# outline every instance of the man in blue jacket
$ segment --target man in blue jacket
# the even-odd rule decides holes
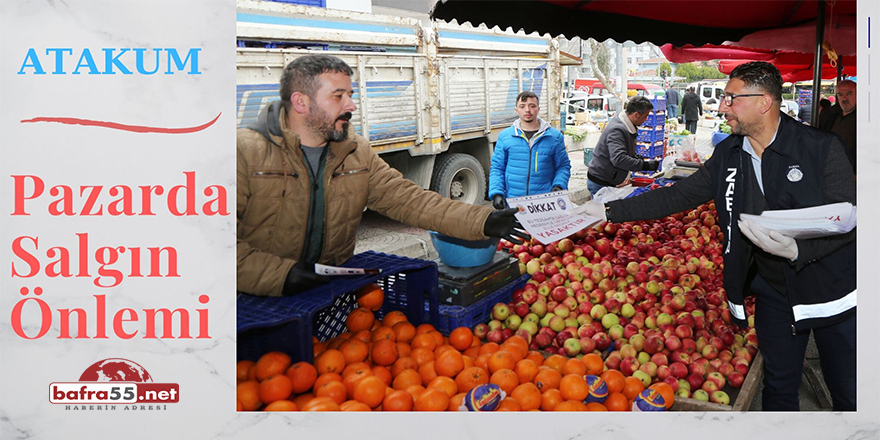
[[[570,176],[570,161],[565,147],[562,133],[537,116],[540,109],[538,96],[530,91],[524,91],[517,96],[515,111],[519,117],[512,126],[500,132],[492,157],[489,180],[489,190],[488,194],[496,210],[507,207],[506,198],[545,193],[567,189]]]
[[[732,71],[719,107],[731,128],[733,134],[717,145],[713,155],[696,173],[668,188],[660,188],[636,197],[602,204],[588,203],[587,213],[615,222],[658,218],[698,206],[708,200],[714,199],[723,236],[724,280],[731,318],[741,327],[747,326],[743,300],[746,295],[756,294],[755,329],[764,363],[763,409],[767,411],[795,411],[799,409],[798,392],[806,349],[811,331],[815,338],[825,381],[831,394],[835,411],[856,411],[856,229],[844,234],[807,239],[793,238],[741,218],[740,213],[759,214],[766,210],[796,209],[840,202],[856,203],[855,179],[840,138],[799,123],[780,112],[783,79],[774,65],[764,62],[751,62],[739,66]]]

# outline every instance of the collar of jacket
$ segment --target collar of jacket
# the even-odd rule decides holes
[[[543,133],[552,126],[548,123],[539,117],[538,116],[538,120],[540,124],[538,130],[532,139],[534,139],[539,136],[543,134]],[[515,131],[516,136],[523,136],[523,131],[524,131],[521,127],[521,119],[518,118],[513,124]]]
[[[637,129],[632,122],[627,116],[625,111],[621,111],[618,115],[618,117],[625,126],[627,130],[630,134],[637,134]]]

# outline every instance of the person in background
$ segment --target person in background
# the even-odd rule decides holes
[[[699,96],[695,92],[694,87],[689,87],[686,93],[682,99],[681,106],[684,117],[687,130],[692,134],[696,134],[697,128],[697,124],[702,113],[702,103]]]
[[[514,237],[526,238],[514,216],[516,209],[496,211],[490,207],[471,205],[451,200],[423,189],[382,160],[364,137],[354,134],[349,123],[356,106],[352,99],[352,70],[341,58],[325,55],[305,55],[285,66],[280,82],[280,99],[263,108],[255,125],[237,130],[237,288],[240,292],[264,296],[294,295],[325,283],[328,279],[315,273],[314,264],[340,265],[353,256],[357,231],[364,209],[369,208],[395,220],[466,240],[481,240],[489,236],[518,240]]]
[[[750,62],[736,67],[731,73],[718,111],[725,113],[733,134],[717,145],[712,156],[695,173],[667,188],[661,187],[636,197],[604,203],[589,202],[584,205],[587,214],[612,222],[655,219],[693,208],[709,200],[714,200],[723,237],[724,283],[732,322],[743,328],[748,326],[744,305],[744,297],[754,294],[756,298],[754,325],[764,363],[763,410],[768,411],[799,411],[798,389],[801,382],[805,354],[811,332],[816,341],[825,382],[831,394],[834,411],[856,411],[856,229],[847,233],[807,239],[790,237],[742,218],[740,214],[760,214],[767,210],[798,209],[840,202],[856,203],[856,186],[840,137],[827,134],[783,116],[780,110],[783,79],[777,68],[767,62]]]
[[[857,168],[856,163],[857,139],[856,132],[857,119],[856,112],[857,96],[856,94],[857,90],[856,83],[850,80],[844,80],[839,82],[837,90],[837,105],[830,107],[828,111],[822,113],[820,118],[819,129],[825,131],[837,134],[842,138],[846,147],[846,153],[852,165],[853,172],[856,173]]]
[[[820,119],[823,112],[831,107],[831,101],[826,98],[822,98],[819,103],[819,109]]]
[[[808,97],[804,99],[804,104],[799,107],[797,118],[802,122],[809,125],[811,124],[812,104],[812,98]]]
[[[679,105],[680,99],[679,93],[670,85],[672,84],[667,84],[666,92],[667,119],[676,119],[678,116]]]
[[[635,154],[637,131],[637,127],[644,123],[654,107],[649,99],[643,96],[639,96],[631,99],[626,105],[625,111],[620,113],[610,121],[603,131],[594,149],[592,158],[588,165],[588,190],[593,197],[601,188],[608,186],[619,186],[625,183],[629,176],[631,171],[656,171],[659,167],[659,160],[645,160]]]
[[[540,108],[538,95],[530,91],[523,91],[517,96],[515,109],[518,119],[509,127],[499,134],[491,160],[488,196],[497,210],[507,208],[506,198],[559,191],[567,189],[571,172],[570,162],[562,133],[538,116]]]

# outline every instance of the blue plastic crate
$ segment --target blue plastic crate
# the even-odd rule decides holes
[[[522,288],[532,276],[525,274],[523,276],[472,304],[468,306],[454,306],[440,305],[439,322],[436,327],[442,334],[448,334],[456,328],[461,327],[473,328],[476,324],[488,322],[493,306],[497,303],[502,302],[506,303],[510,301],[513,293],[517,288]]]
[[[639,127],[636,139],[637,143],[638,142],[652,143],[658,141],[662,141],[664,138],[664,132],[662,128],[659,130],[655,130],[651,127]]]
[[[356,306],[355,289],[374,282],[381,286],[386,295],[383,306],[377,313],[378,318],[393,310],[403,311],[414,325],[426,322],[436,326],[439,319],[438,284],[438,270],[435,262],[369,251],[354,256],[342,266],[348,267],[381,268],[383,272],[377,275],[369,275],[340,277],[325,285],[292,297],[260,297],[239,293],[237,301],[238,358],[255,360],[264,353],[275,350],[288,353],[294,361],[312,361],[312,336],[324,341],[345,331],[345,318]]]
[[[647,127],[661,127],[661,130],[665,123],[665,111],[652,111],[642,126]]]
[[[637,155],[641,156],[646,158],[653,157],[652,152],[652,147],[651,143],[643,142],[637,142],[635,151]]]
[[[637,196],[651,190],[650,185],[645,187],[637,187],[627,196],[624,198],[629,198]],[[674,181],[669,179],[661,178],[656,178],[653,183],[659,185],[662,187],[669,183],[674,183]]]
[[[653,105],[654,109],[659,111],[660,109],[665,110],[667,106],[666,105],[666,98],[662,96],[654,96],[650,98],[650,100]]]

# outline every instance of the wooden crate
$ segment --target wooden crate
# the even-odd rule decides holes
[[[702,412],[711,411],[737,411],[741,412],[748,411],[762,377],[763,365],[762,353],[758,352],[740,389],[736,390],[726,384],[723,390],[731,397],[732,405],[725,405],[708,402],[705,402],[690,398],[681,398],[677,397],[671,411],[698,411]]]

